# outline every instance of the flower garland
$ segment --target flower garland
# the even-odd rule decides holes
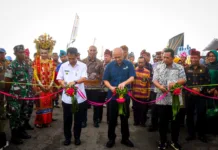
[[[33,71],[34,77],[41,88],[44,88],[44,86],[40,80],[39,81],[38,73],[40,73],[41,69],[40,71],[41,67],[41,63],[49,64],[50,66],[48,69],[46,65],[46,69],[44,70],[52,70],[51,80],[49,81],[51,81],[49,85],[48,89],[50,89],[54,83],[55,75],[55,70],[53,66],[53,61],[51,60],[45,60],[47,61],[40,60],[40,56],[36,56],[36,58],[34,66],[34,73]]]
[[[77,92],[77,88],[74,84],[73,86],[67,86],[65,89],[65,93],[66,95],[71,97],[72,107],[72,113],[74,113],[78,112],[79,108],[78,103],[76,96]]]
[[[123,89],[116,88],[115,92],[113,93],[118,95],[118,98],[116,100],[118,104],[118,111],[119,115],[125,115],[125,101],[126,101],[124,97],[127,93],[128,91],[128,89],[126,87]]]
[[[181,90],[182,86],[180,84],[176,83],[170,90],[172,97],[172,105],[173,119],[174,120],[176,119],[176,115],[177,115],[180,109],[180,105],[179,96],[181,94]]]

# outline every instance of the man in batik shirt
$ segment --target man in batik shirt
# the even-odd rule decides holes
[[[29,87],[28,83],[30,82],[29,79],[28,64],[25,62],[24,47],[23,45],[18,45],[14,47],[14,53],[16,57],[16,58],[8,67],[5,73],[5,83],[6,81],[5,87],[5,91],[10,93],[10,94],[14,96],[15,97],[7,97],[8,109],[9,120],[11,132],[12,134],[11,138],[11,142],[15,144],[21,144],[23,143],[22,139],[28,139],[32,137],[26,133],[24,126],[24,124],[27,117],[28,119],[28,111],[24,105],[24,100],[19,99],[19,98],[23,98],[30,97],[29,92]]]
[[[100,60],[96,58],[97,54],[97,48],[94,46],[90,46],[88,52],[88,57],[82,60],[82,62],[86,64],[87,66],[88,79],[84,82],[87,96],[87,99],[97,102],[97,103],[102,102],[102,98],[101,100],[99,96],[101,92],[101,83],[104,69],[103,68],[103,64]],[[101,123],[102,117],[102,112],[101,110],[103,106],[94,106],[93,115],[93,117],[94,127],[98,128],[99,127],[99,123]],[[87,117],[87,112],[86,110],[82,125],[82,127],[86,127]]]
[[[172,108],[173,104],[172,100],[172,96],[170,92],[169,93],[167,89],[171,89],[175,84],[183,85],[186,81],[186,77],[185,72],[183,66],[179,65],[180,64],[173,63],[174,55],[174,51],[171,49],[166,49],[164,50],[163,59],[163,63],[159,64],[154,71],[153,82],[157,89],[157,99],[165,93],[168,92],[166,96],[161,100],[156,102],[158,108],[159,116],[160,119],[159,126],[160,142],[158,148],[162,150],[166,149],[167,143],[167,138],[168,126],[170,119],[171,121],[171,140],[172,140],[171,144],[170,144],[173,149],[181,149],[181,147],[178,143],[179,134],[180,128],[180,113],[178,112],[175,117],[175,119],[172,119],[173,113]],[[180,105],[182,105],[182,102],[181,93],[179,97]]]
[[[206,101],[207,99],[196,94],[185,91],[186,92],[185,97],[186,102],[187,122],[188,134],[190,135],[185,139],[188,141],[195,140],[196,137],[196,130],[198,132],[198,137],[201,141],[206,143],[207,139],[205,135],[206,133],[205,128],[206,130]],[[192,88],[192,90],[199,93],[203,94],[207,94],[207,87],[200,87],[200,85],[206,85],[210,84],[210,80],[209,69],[203,65],[202,66],[199,62],[200,58],[200,52],[195,49],[191,49],[190,54],[191,52],[191,65],[185,68],[187,79],[187,86],[193,87]],[[196,111],[197,120],[195,125],[195,123],[195,113]],[[197,126],[197,130],[196,129],[196,125]]]

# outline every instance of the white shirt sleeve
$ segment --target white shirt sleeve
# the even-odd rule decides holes
[[[63,64],[62,64],[59,70],[57,75],[56,80],[64,80],[64,75]]]
[[[87,78],[87,66],[85,65],[82,70],[81,77],[83,77]]]

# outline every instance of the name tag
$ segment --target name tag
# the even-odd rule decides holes
[[[67,76],[70,71],[68,70],[64,70],[64,71]]]

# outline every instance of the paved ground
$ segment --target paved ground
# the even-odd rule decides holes
[[[56,108],[54,111],[54,118],[58,118],[58,121],[52,123],[52,127],[48,128],[39,129],[35,129],[27,132],[32,135],[32,139],[26,140],[25,141],[24,145],[16,146],[12,144],[5,150],[68,150],[72,149],[79,150],[102,150],[107,149],[105,145],[107,141],[107,129],[106,116],[104,119],[99,128],[94,128],[92,122],[92,114],[93,114],[91,109],[89,109],[88,120],[88,127],[82,130],[81,140],[82,144],[79,146],[75,146],[72,141],[72,145],[65,147],[62,143],[64,139],[63,130],[63,125],[62,108]],[[112,149],[115,150],[130,150],[128,149],[135,150],[157,150],[158,132],[153,133],[149,133],[146,128],[133,126],[132,114],[130,120],[129,118],[131,139],[135,143],[135,148],[128,148],[120,144],[121,137],[120,132],[120,126],[119,124],[116,130],[117,135],[116,144]],[[184,140],[186,135],[184,127],[181,132],[180,140],[182,147],[186,150],[218,150],[218,137],[208,136],[212,140],[208,144],[204,144],[197,140],[189,143]],[[7,126],[6,127],[8,138],[10,140],[10,134],[8,124],[6,121]],[[35,114],[33,113],[31,123],[32,125],[34,120]],[[104,115],[106,110],[104,109]]]

